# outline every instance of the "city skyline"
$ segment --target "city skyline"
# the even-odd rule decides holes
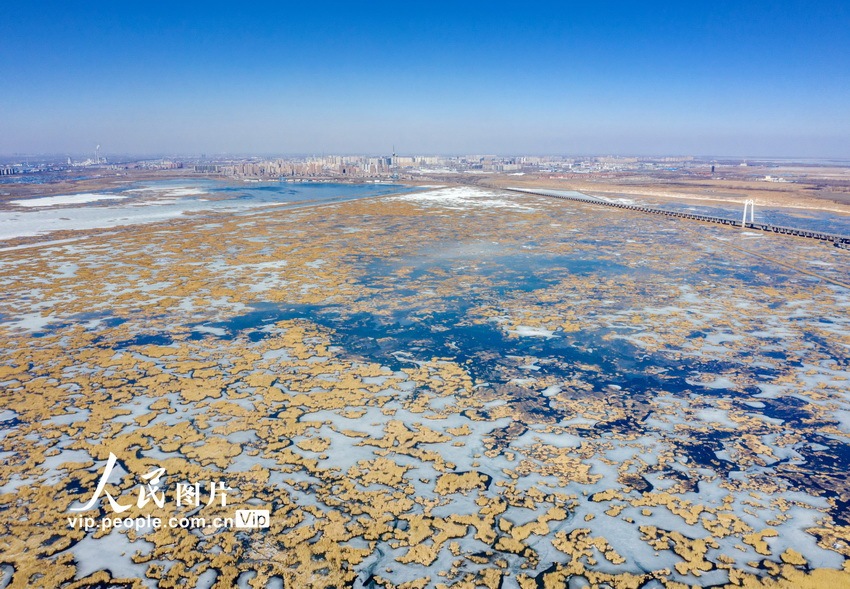
[[[400,153],[585,154],[664,154],[836,158],[850,157],[850,76],[841,58],[850,52],[850,38],[843,25],[850,13],[842,3],[781,2],[699,8],[607,2],[592,6],[540,4],[525,12],[507,4],[430,5],[409,7],[378,3],[363,7],[328,4],[321,11],[298,5],[259,6],[249,14],[208,5],[147,5],[143,14],[115,7],[102,12],[89,5],[46,4],[10,7],[0,27],[0,51],[9,67],[0,91],[0,153],[87,153],[100,143],[109,153],[386,153],[393,143]]]

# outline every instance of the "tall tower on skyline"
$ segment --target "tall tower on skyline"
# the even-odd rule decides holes
[[[96,165],[99,164],[99,153],[100,147],[99,143],[96,147],[95,152],[95,163]]]
[[[395,150],[395,146],[393,144],[392,148],[391,167],[391,176],[394,180],[398,178],[397,167],[397,155]]]

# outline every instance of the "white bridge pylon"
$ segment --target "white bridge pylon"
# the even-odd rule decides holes
[[[742,221],[742,229],[744,229],[747,222],[747,213],[748,207],[750,212],[750,217],[749,221],[750,223],[754,222],[754,200],[750,199],[745,201],[744,206]]]

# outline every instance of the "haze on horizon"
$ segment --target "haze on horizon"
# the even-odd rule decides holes
[[[216,3],[144,4],[144,9],[52,2],[9,5],[0,24],[0,56],[4,65],[0,87],[0,153],[87,153],[100,143],[106,153],[387,153],[393,145],[404,153],[671,153],[850,158],[850,31],[850,6],[837,0],[812,3],[797,1],[699,4],[602,2],[535,4],[526,9],[513,3],[395,3],[251,4],[251,9]]]

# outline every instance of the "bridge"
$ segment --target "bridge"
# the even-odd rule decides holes
[[[611,207],[639,212],[711,223],[733,226],[762,231],[813,239],[828,242],[839,248],[850,250],[850,236],[845,236],[803,229],[780,226],[752,221],[746,222],[746,208],[744,218],[740,221],[722,217],[666,210],[605,200],[589,197],[556,194],[552,192],[513,188],[505,188],[512,192],[555,198]],[[752,220],[752,207],[750,216]]]

